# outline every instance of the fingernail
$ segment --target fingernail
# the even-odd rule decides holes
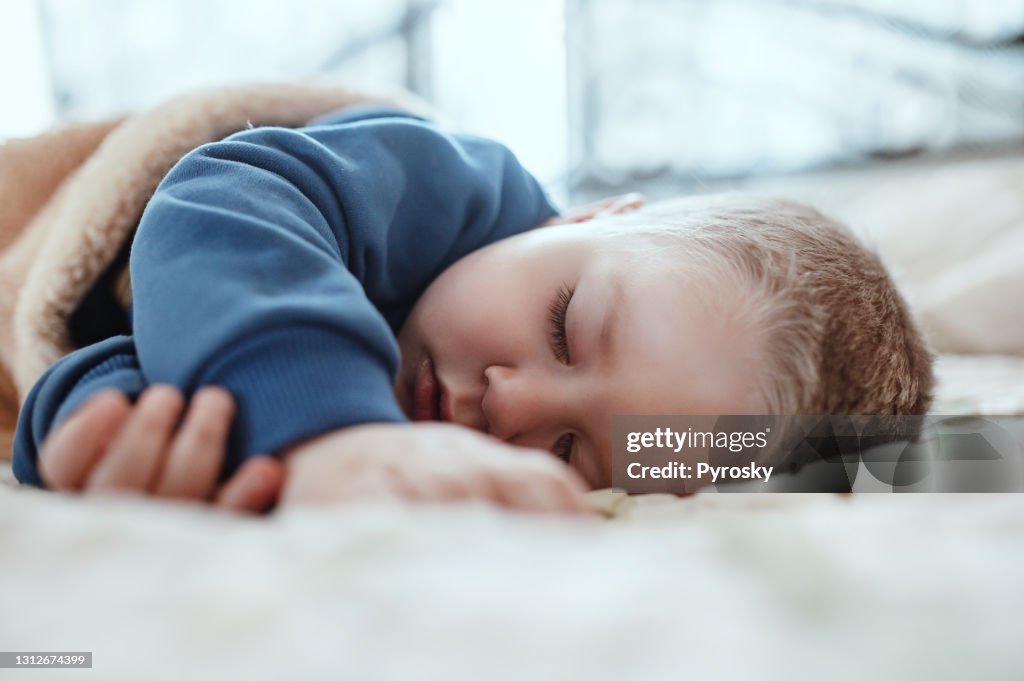
[[[147,388],[140,399],[149,402],[155,402],[174,407],[175,409],[180,410],[184,401],[179,391],[174,386],[166,384],[155,384]]]
[[[204,411],[215,410],[221,410],[228,416],[233,413],[235,406],[234,402],[229,393],[221,388],[215,387],[203,387],[196,395],[195,400]]]

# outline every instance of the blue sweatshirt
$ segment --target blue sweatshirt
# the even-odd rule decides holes
[[[96,391],[113,386],[135,399],[148,383],[170,383],[190,395],[203,385],[222,385],[235,396],[237,410],[222,476],[234,471],[246,457],[276,452],[305,438],[359,423],[404,421],[391,388],[400,362],[395,336],[422,291],[445,269],[461,257],[496,240],[528,230],[556,214],[539,184],[503,145],[474,136],[445,134],[422,119],[385,108],[356,108],[301,129],[255,128],[191,151],[166,176],[145,209],[131,247],[132,335],[116,336],[73,352],[53,365],[35,384],[21,409],[14,447],[14,473],[21,482],[42,485],[36,467],[37,450],[48,433]]]

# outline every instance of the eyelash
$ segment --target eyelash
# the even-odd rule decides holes
[[[556,456],[567,464],[571,463],[572,453],[575,437],[572,433],[566,433],[557,440],[553,448],[553,452]]]
[[[569,352],[566,327],[566,319],[568,307],[575,290],[563,285],[559,290],[556,297],[549,306],[550,320],[550,335],[552,348],[557,359],[564,364],[569,364],[571,360]]]
[[[559,290],[555,298],[549,305],[550,321],[550,334],[552,349],[557,359],[564,364],[570,364],[571,360],[568,343],[566,325],[567,311],[575,290],[563,285]],[[557,440],[553,448],[553,454],[568,465],[571,461],[576,437],[571,433],[566,433]]]

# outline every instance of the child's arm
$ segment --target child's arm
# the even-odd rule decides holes
[[[150,379],[184,388],[208,384],[221,385],[235,396],[238,410],[229,467],[258,452],[273,452],[310,437],[361,423],[405,421],[391,390],[399,359],[394,335],[410,306],[430,281],[459,257],[490,242],[540,224],[555,213],[538,184],[503,146],[475,137],[445,135],[424,122],[393,114],[351,124],[294,130],[267,128],[251,130],[189,153],[168,175],[147,207],[133,245],[131,265],[135,337],[141,365]]]

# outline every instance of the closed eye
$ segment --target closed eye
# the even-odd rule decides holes
[[[566,320],[568,308],[574,294],[574,290],[563,284],[559,289],[555,298],[549,305],[550,327],[550,340],[553,352],[556,358],[564,364],[571,364],[566,326]]]
[[[571,433],[566,433],[557,440],[552,450],[555,455],[569,465],[572,459],[572,453],[575,442],[575,436]]]

